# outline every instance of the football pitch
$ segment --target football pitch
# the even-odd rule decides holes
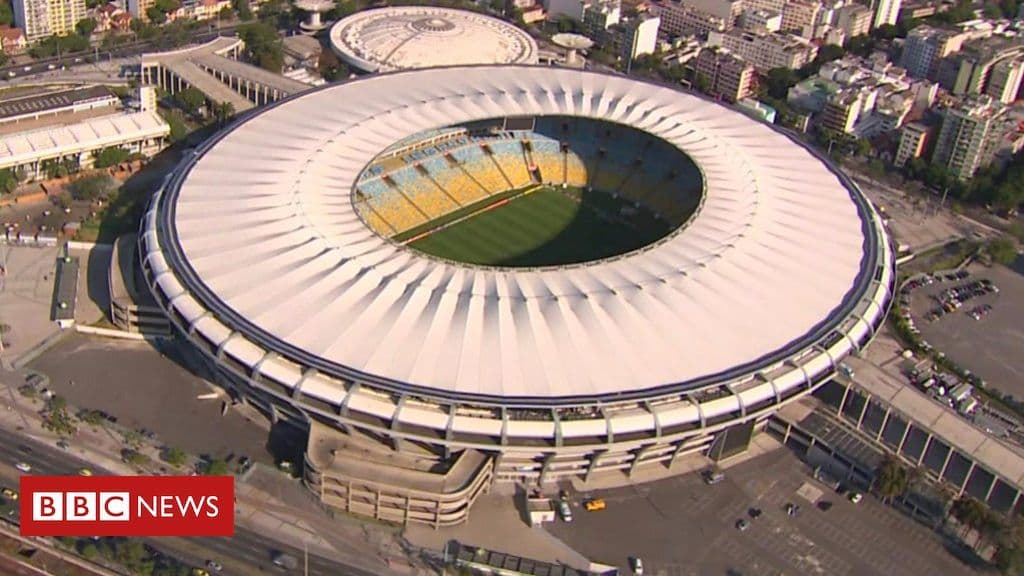
[[[471,264],[518,267],[562,265],[589,261],[612,256],[633,250],[661,238],[670,231],[670,226],[648,214],[624,207],[632,205],[604,193],[577,189],[559,189],[543,186],[533,191],[478,212],[410,243],[411,247],[425,253],[447,259]]]

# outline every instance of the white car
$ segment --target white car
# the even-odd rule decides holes
[[[28,464],[24,462],[19,462],[15,465],[16,469],[22,472],[27,473],[31,471],[32,467]]]
[[[559,514],[564,522],[570,523],[573,521],[573,517],[572,512],[570,506],[568,502],[564,500],[560,500],[558,503],[558,508]]]
[[[863,497],[862,493],[856,492],[852,492],[849,496],[849,501],[854,504],[857,504],[862,501]]]
[[[632,558],[633,569],[633,573],[637,576],[643,576],[644,572],[642,560],[638,557]]]

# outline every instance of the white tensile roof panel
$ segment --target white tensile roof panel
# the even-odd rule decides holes
[[[262,346],[286,356],[299,349],[327,367],[454,394],[528,398],[557,398],[615,394],[718,377],[741,366],[779,362],[766,357],[787,350],[830,318],[858,285],[867,242],[861,215],[851,193],[828,167],[779,132],[718,104],[676,91],[619,77],[552,68],[483,66],[433,69],[371,77],[310,92],[248,118],[200,156],[176,192],[174,230],[181,251],[217,317]],[[496,269],[450,264],[424,258],[376,235],[359,218],[349,196],[363,168],[388,146],[422,131],[508,114],[511,108],[526,114],[572,114],[641,126],[687,153],[705,171],[707,191],[701,212],[684,228],[654,246],[620,258],[560,269]]]

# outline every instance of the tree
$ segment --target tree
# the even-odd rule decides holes
[[[43,423],[44,428],[60,436],[67,437],[75,435],[77,431],[73,418],[68,414],[65,400],[59,396],[53,396],[48,401],[42,412],[44,418]]]
[[[105,168],[119,164],[126,161],[131,153],[127,150],[119,147],[107,147],[95,152],[94,167],[99,168]]]
[[[99,554],[99,550],[93,543],[88,543],[83,545],[80,551],[80,553],[85,559],[90,560],[94,560]]]
[[[221,102],[214,106],[214,115],[217,123],[221,125],[225,124],[235,115],[235,109],[233,104],[229,102]]]
[[[167,21],[167,15],[157,7],[154,5],[148,7],[145,12],[148,19],[151,22],[158,25],[162,24]]]
[[[230,6],[225,6],[219,11],[217,16],[218,20],[230,20],[234,17],[234,12]]]
[[[0,193],[10,193],[15,190],[24,178],[24,174],[20,171],[10,168],[0,170]]]
[[[91,426],[100,426],[106,420],[101,412],[94,410],[83,410],[79,412],[78,416],[81,421]]]
[[[0,3],[0,25],[8,26],[12,26],[14,21],[13,12],[10,2],[5,1]]]
[[[253,15],[248,0],[232,0],[232,7],[242,21],[248,21],[252,19]]]
[[[163,452],[161,456],[164,461],[177,468],[183,466],[187,460],[187,455],[181,449],[173,447],[168,447]]]
[[[100,173],[80,177],[73,181],[68,187],[71,195],[73,199],[81,201],[92,201],[111,193],[116,189],[116,182],[109,175]]]
[[[994,261],[1000,264],[1006,265],[1010,265],[1016,260],[1018,255],[1014,241],[1006,236],[992,240],[987,247],[987,251]]]
[[[97,22],[95,18],[87,17],[89,18],[84,18],[78,21],[75,26],[76,31],[82,36],[86,38],[90,37],[97,27]]]
[[[229,475],[227,463],[220,459],[213,459],[204,463],[201,469],[201,474],[209,476],[222,476]]]
[[[980,528],[985,518],[986,510],[983,504],[977,500],[969,496],[962,496],[953,503],[951,510],[952,516],[960,522],[962,526],[961,537],[965,536],[969,530]]]
[[[153,5],[164,14],[168,14],[172,13],[176,11],[180,8],[180,2],[177,0],[155,0]]]
[[[891,40],[897,37],[899,33],[899,29],[897,26],[890,24],[882,24],[871,31],[871,36],[876,39],[881,40]]]
[[[769,70],[765,78],[765,85],[768,95],[774,98],[781,99],[786,99],[789,89],[799,81],[799,77],[795,71],[789,68],[783,67],[779,67]]]
[[[282,42],[275,28],[263,22],[257,22],[244,25],[238,28],[238,35],[244,42],[248,59],[264,69],[277,73],[281,71],[284,59]]]
[[[179,106],[191,115],[197,114],[202,107],[206,104],[206,98],[204,94],[195,87],[188,87],[178,92],[174,97]]]
[[[874,488],[883,502],[887,502],[906,493],[909,487],[909,474],[908,470],[897,457],[887,454],[877,468],[875,473]]]
[[[862,35],[847,39],[844,45],[846,51],[853,54],[864,57],[870,56],[875,47],[875,40],[870,36],[866,35]]]

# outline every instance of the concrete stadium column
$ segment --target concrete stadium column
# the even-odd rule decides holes
[[[862,423],[868,407],[871,402],[872,397],[868,394],[864,395],[865,400],[860,414],[857,420],[856,429],[862,432]]]
[[[903,453],[903,448],[910,431],[912,424],[908,418],[907,420],[906,427],[897,448],[897,454],[902,455]]]
[[[953,446],[949,446],[949,449],[943,465],[939,474],[938,477],[939,480],[942,481],[954,450]]]
[[[890,416],[892,409],[891,405],[886,404],[886,411],[882,422],[878,432],[875,438],[876,442],[881,442],[881,438],[886,426]]]
[[[987,505],[990,499],[990,498],[998,479],[997,475],[993,473],[992,475],[992,479],[984,497],[984,501]]]
[[[930,446],[931,442],[933,438],[933,434],[929,433],[927,438],[926,442],[922,450],[921,454],[918,458],[917,464],[918,466],[922,465],[925,456]]]
[[[842,410],[848,398],[851,386],[848,384],[844,384],[837,379],[833,377],[833,382],[837,382],[844,387],[843,395],[840,403],[836,409],[836,416],[841,417],[842,415]]]

